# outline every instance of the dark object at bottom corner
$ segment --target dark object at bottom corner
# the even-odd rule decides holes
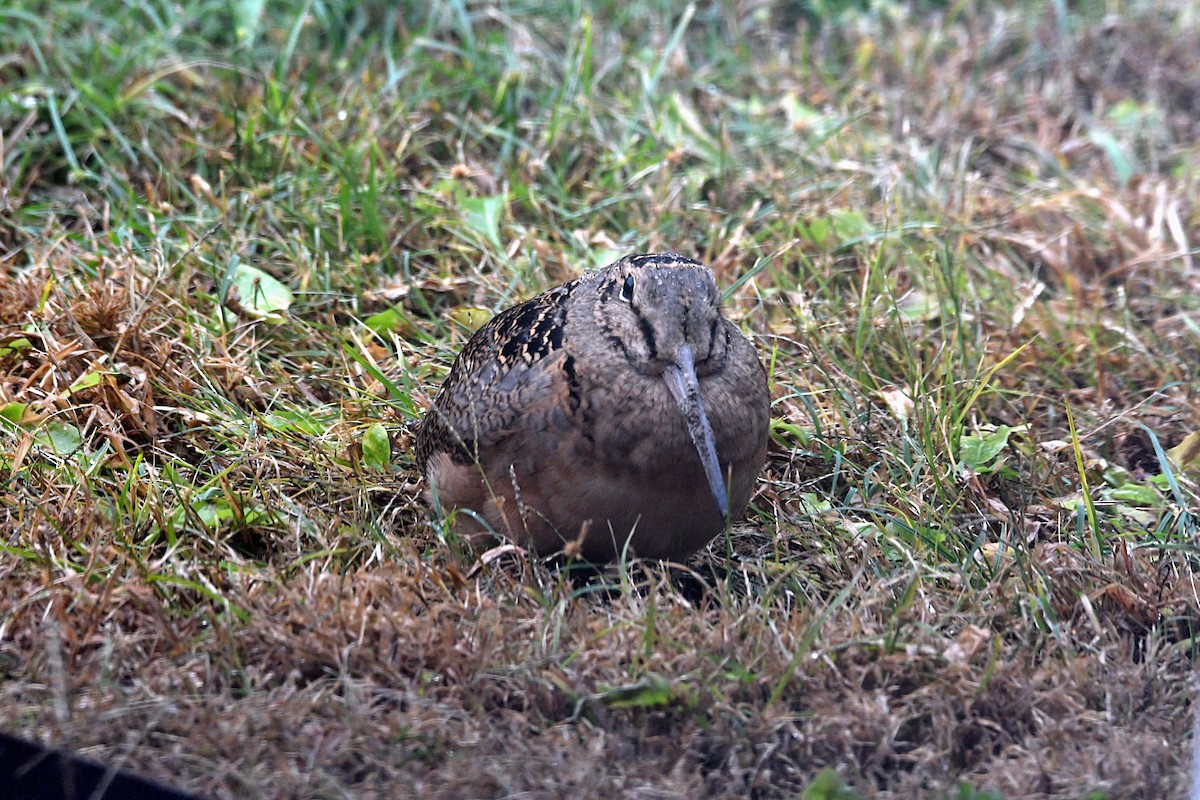
[[[77,756],[69,752],[52,749],[0,732],[0,796],[12,800],[197,800],[196,796],[187,794]]]

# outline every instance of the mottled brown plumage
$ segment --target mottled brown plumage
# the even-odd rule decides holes
[[[458,531],[473,539],[489,530],[545,554],[567,549],[593,561],[611,560],[625,552],[651,558],[684,558],[707,543],[744,509],[765,456],[770,408],[765,374],[751,344],[719,311],[719,295],[711,272],[701,264],[674,254],[630,256],[502,312],[476,332],[461,351],[417,435],[417,462],[428,478],[431,499],[447,510],[456,509]]]

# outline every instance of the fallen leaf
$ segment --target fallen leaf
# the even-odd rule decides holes
[[[952,664],[965,665],[971,662],[991,636],[991,632],[984,628],[969,624],[962,629],[955,639],[942,653],[943,657]]]

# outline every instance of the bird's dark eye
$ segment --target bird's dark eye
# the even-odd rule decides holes
[[[622,301],[631,302],[634,288],[634,279],[633,275],[626,275],[619,297]]]

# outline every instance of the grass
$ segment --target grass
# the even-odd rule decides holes
[[[0,722],[7,731],[74,749],[212,797],[480,796],[1181,797],[1186,793],[1200,602],[1196,590],[1200,404],[1200,271],[1196,270],[1200,20],[1182,0],[1115,0],[1096,12],[1051,3],[594,4],[301,2],[13,0],[0,15]],[[686,565],[629,564],[584,581],[515,551],[478,563],[431,520],[411,454],[413,425],[479,317],[630,251],[675,249],[708,262],[727,291],[726,307],[770,365],[773,404],[770,461],[745,519]]]

